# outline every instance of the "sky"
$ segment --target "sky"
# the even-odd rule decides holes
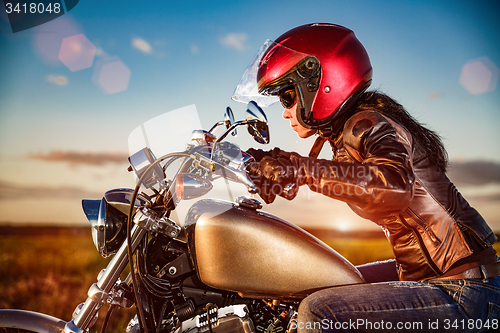
[[[207,129],[222,118],[227,105],[232,108],[237,120],[243,118],[246,106],[231,100],[234,89],[251,59],[266,39],[275,39],[291,28],[312,22],[328,22],[343,25],[353,30],[368,51],[374,70],[372,88],[385,92],[402,104],[420,121],[442,136],[451,161],[449,176],[472,205],[478,209],[495,231],[500,231],[500,93],[497,83],[500,64],[500,4],[496,1],[372,1],[368,0],[288,1],[181,1],[80,0],[70,12],[50,22],[13,34],[2,3],[0,7],[0,175],[0,223],[14,224],[31,223],[83,225],[87,223],[81,207],[81,198],[99,199],[107,189],[135,186],[134,178],[127,172],[128,136],[139,125],[166,112],[195,104],[202,128]],[[341,230],[376,229],[375,225],[356,216],[344,204],[302,188],[293,203],[280,198],[263,209],[299,225],[329,227]],[[267,147],[256,144],[242,128],[234,142],[244,149],[251,147],[270,149],[276,146],[306,155],[315,139],[300,140],[281,116],[283,110],[278,104],[265,109],[270,124],[271,142]],[[324,148],[321,156],[328,159],[332,154]],[[75,62],[73,54],[83,54],[82,60]]]

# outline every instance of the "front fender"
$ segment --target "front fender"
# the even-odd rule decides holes
[[[7,328],[15,328],[40,333],[61,333],[64,329],[66,322],[60,319],[47,315],[35,312],[20,310],[0,310],[0,328],[6,327]]]

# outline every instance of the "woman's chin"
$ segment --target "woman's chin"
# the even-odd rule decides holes
[[[298,136],[300,137],[298,138],[305,139],[310,137],[316,133],[316,131],[310,131],[304,132],[300,131],[296,131]]]

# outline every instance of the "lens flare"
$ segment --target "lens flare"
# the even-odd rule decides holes
[[[495,90],[498,82],[499,74],[500,70],[487,56],[475,59],[474,59],[467,62],[462,69],[459,82],[470,94],[475,95],[481,94]]]
[[[105,94],[112,94],[127,90],[131,75],[131,70],[117,57],[112,57],[107,59],[103,59],[96,62],[92,79],[93,83],[101,89]]]
[[[63,39],[81,33],[81,29],[75,21],[68,15],[65,15],[54,20],[33,28],[34,33],[32,34],[33,38],[32,43],[36,54],[46,63],[50,65],[56,65],[60,64],[59,55]]]
[[[58,58],[73,72],[87,68],[91,67],[93,62],[96,51],[96,46],[88,40],[86,36],[82,34],[74,35],[74,36],[63,38]]]

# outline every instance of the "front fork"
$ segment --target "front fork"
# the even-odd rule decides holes
[[[127,241],[125,240],[118,251],[103,272],[99,275],[98,282],[89,289],[89,296],[84,304],[76,315],[73,320],[67,323],[64,329],[64,333],[82,333],[91,326],[92,322],[101,306],[104,304],[108,304],[112,301],[110,292],[128,263],[128,258]],[[140,242],[148,231],[134,223],[131,233],[132,251],[133,253]]]

